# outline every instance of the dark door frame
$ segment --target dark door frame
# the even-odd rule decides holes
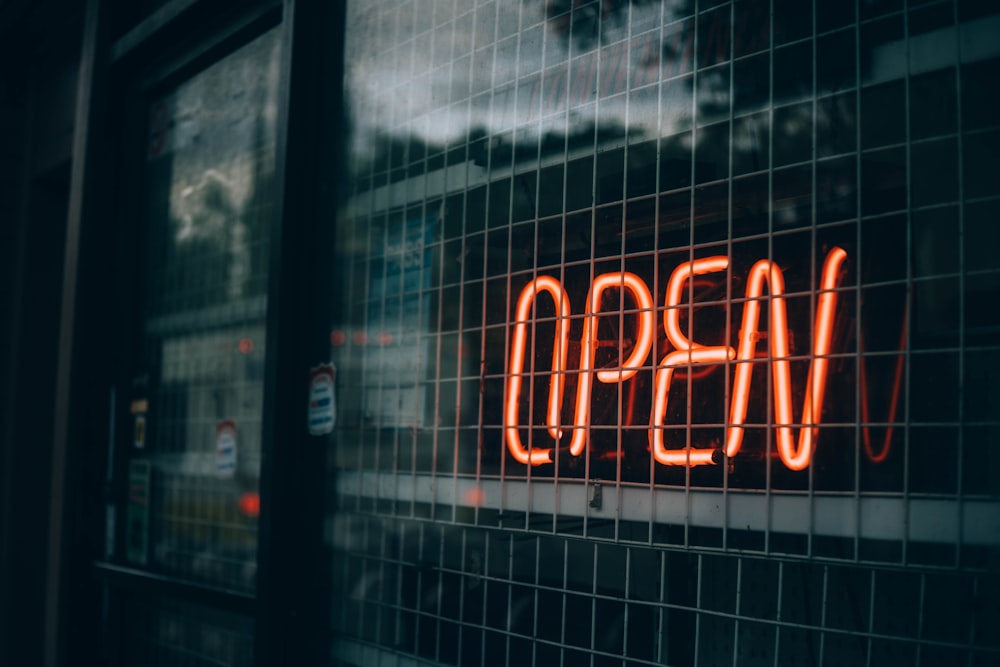
[[[329,653],[329,555],[324,536],[327,441],[307,435],[308,369],[329,356],[327,337],[311,335],[325,330],[332,287],[333,219],[338,150],[342,57],[343,3],[320,0],[172,0],[114,41],[109,34],[113,9],[109,0],[88,0],[73,152],[55,406],[56,413],[48,574],[45,666],[56,667],[89,655],[91,664],[122,664],[118,646],[128,628],[120,600],[130,595],[161,596],[232,612],[255,619],[255,664],[323,664]],[[126,469],[122,451],[121,415],[127,414],[127,372],[117,360],[129,358],[136,327],[136,262],[132,257],[142,234],[129,214],[136,211],[135,180],[145,122],[144,91],[182,80],[277,24],[283,41],[276,153],[276,197],[272,224],[262,436],[257,594],[250,595],[185,581],[126,564],[118,548],[106,554],[106,543],[122,544]],[[104,536],[108,508],[117,510],[116,535]]]

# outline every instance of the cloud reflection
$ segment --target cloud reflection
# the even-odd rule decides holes
[[[504,136],[517,129],[519,141],[536,145],[545,136],[587,135],[592,145],[595,128],[628,128],[632,135],[658,136],[671,133],[686,123],[691,114],[691,85],[676,81],[664,87],[662,108],[657,83],[684,70],[684,65],[662,67],[672,59],[690,57],[692,31],[661,30],[661,24],[672,19],[673,7],[682,3],[608,1],[575,7],[567,0],[486,3],[474,8],[467,4],[434,0],[416,4],[412,14],[385,2],[381,7],[350,4],[347,41],[347,88],[353,127],[353,154],[359,165],[376,161],[378,149],[392,143],[391,137],[404,137],[435,149],[468,141],[471,135],[501,136],[500,142],[512,143]]]

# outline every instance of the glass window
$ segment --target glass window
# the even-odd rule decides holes
[[[142,195],[142,220],[146,243],[142,258],[140,358],[132,388],[132,437],[127,557],[134,563],[229,589],[252,590],[255,582],[262,398],[265,349],[265,328],[279,59],[277,33],[271,32],[251,42],[150,103]]]

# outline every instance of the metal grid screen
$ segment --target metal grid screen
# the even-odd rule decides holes
[[[338,379],[333,508],[335,659],[346,663],[545,664],[989,664],[1000,659],[995,626],[1000,509],[992,470],[1000,404],[995,382],[1000,282],[992,157],[1000,146],[994,79],[1000,59],[1000,13],[990,3],[885,1],[463,2],[410,0],[350,4],[346,45],[350,190],[337,230],[343,308],[328,334]]]

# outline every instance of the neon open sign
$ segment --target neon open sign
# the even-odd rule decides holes
[[[839,286],[847,253],[837,246],[828,253],[822,267],[812,339],[813,343],[800,425],[794,425],[788,325],[783,270],[771,260],[758,260],[748,273],[738,346],[704,345],[688,339],[680,325],[681,303],[687,283],[696,277],[728,270],[729,257],[713,256],[682,263],[673,270],[666,289],[663,329],[672,348],[656,365],[648,438],[654,460],[665,465],[693,466],[718,463],[739,453],[743,441],[755,355],[761,339],[769,341],[777,452],[784,465],[795,471],[810,466],[822,415]],[[621,383],[636,375],[649,357],[655,338],[654,299],[645,281],[631,272],[602,273],[593,279],[587,298],[580,349],[579,372],[568,451],[573,456],[580,456],[586,448],[590,423],[591,397],[594,377],[601,383]],[[529,322],[533,304],[540,293],[547,293],[555,303],[557,313],[545,424],[550,437],[558,443],[565,437],[561,417],[569,344],[571,307],[567,292],[557,278],[540,275],[523,288],[517,301],[504,402],[504,435],[509,453],[522,464],[541,465],[555,461],[555,448],[525,447],[520,434],[520,404]],[[723,449],[671,447],[663,437],[671,384],[675,370],[730,362],[735,367]],[[616,368],[595,369],[599,307],[604,291],[621,288],[631,294],[638,308],[635,343],[628,357]],[[766,337],[760,334],[760,311],[766,288],[770,294]]]

